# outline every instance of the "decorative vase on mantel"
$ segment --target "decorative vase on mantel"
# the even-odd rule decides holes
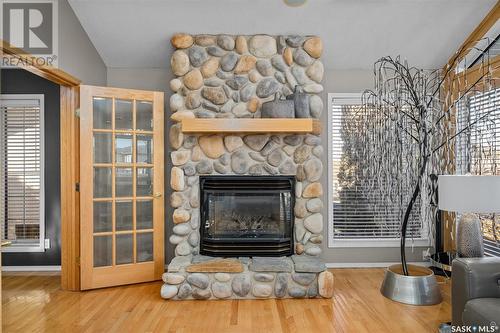
[[[296,85],[293,93],[286,98],[294,101],[295,118],[311,118],[310,110],[310,106],[309,95],[305,93],[302,87],[298,85]]]
[[[261,116],[263,118],[294,118],[295,113],[294,110],[294,101],[288,99],[282,98],[280,93],[278,91],[275,95],[274,100],[262,103]]]

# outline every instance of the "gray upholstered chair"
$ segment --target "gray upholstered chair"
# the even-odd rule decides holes
[[[500,326],[500,258],[488,258],[459,258],[454,260],[452,266],[452,325],[489,325],[493,322]]]

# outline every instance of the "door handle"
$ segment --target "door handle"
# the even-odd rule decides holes
[[[162,195],[162,193],[160,192],[156,192],[158,193],[155,193],[154,197],[156,198],[160,198]]]

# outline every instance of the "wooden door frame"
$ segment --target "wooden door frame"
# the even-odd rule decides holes
[[[12,59],[11,63],[18,67],[57,84],[60,86],[60,162],[61,200],[60,204],[61,210],[61,288],[65,290],[80,291],[80,267],[79,263],[80,251],[80,201],[78,188],[80,176],[79,169],[79,119],[77,113],[79,106],[79,88],[81,81],[69,74],[57,68],[35,62],[36,58],[20,49],[14,47],[7,42],[0,39],[1,43],[1,55]]]

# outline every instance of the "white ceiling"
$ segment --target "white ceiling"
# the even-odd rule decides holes
[[[324,44],[323,60],[327,69],[370,69],[375,60],[384,55],[403,55],[412,65],[423,68],[440,68],[494,5],[497,0],[309,0],[305,6],[297,8],[288,7],[280,0],[68,0],[107,67],[130,67],[134,68],[168,67],[171,50],[169,39],[175,32],[185,32],[193,34],[209,33],[250,34],[260,33],[275,34],[314,34],[322,37]]]

